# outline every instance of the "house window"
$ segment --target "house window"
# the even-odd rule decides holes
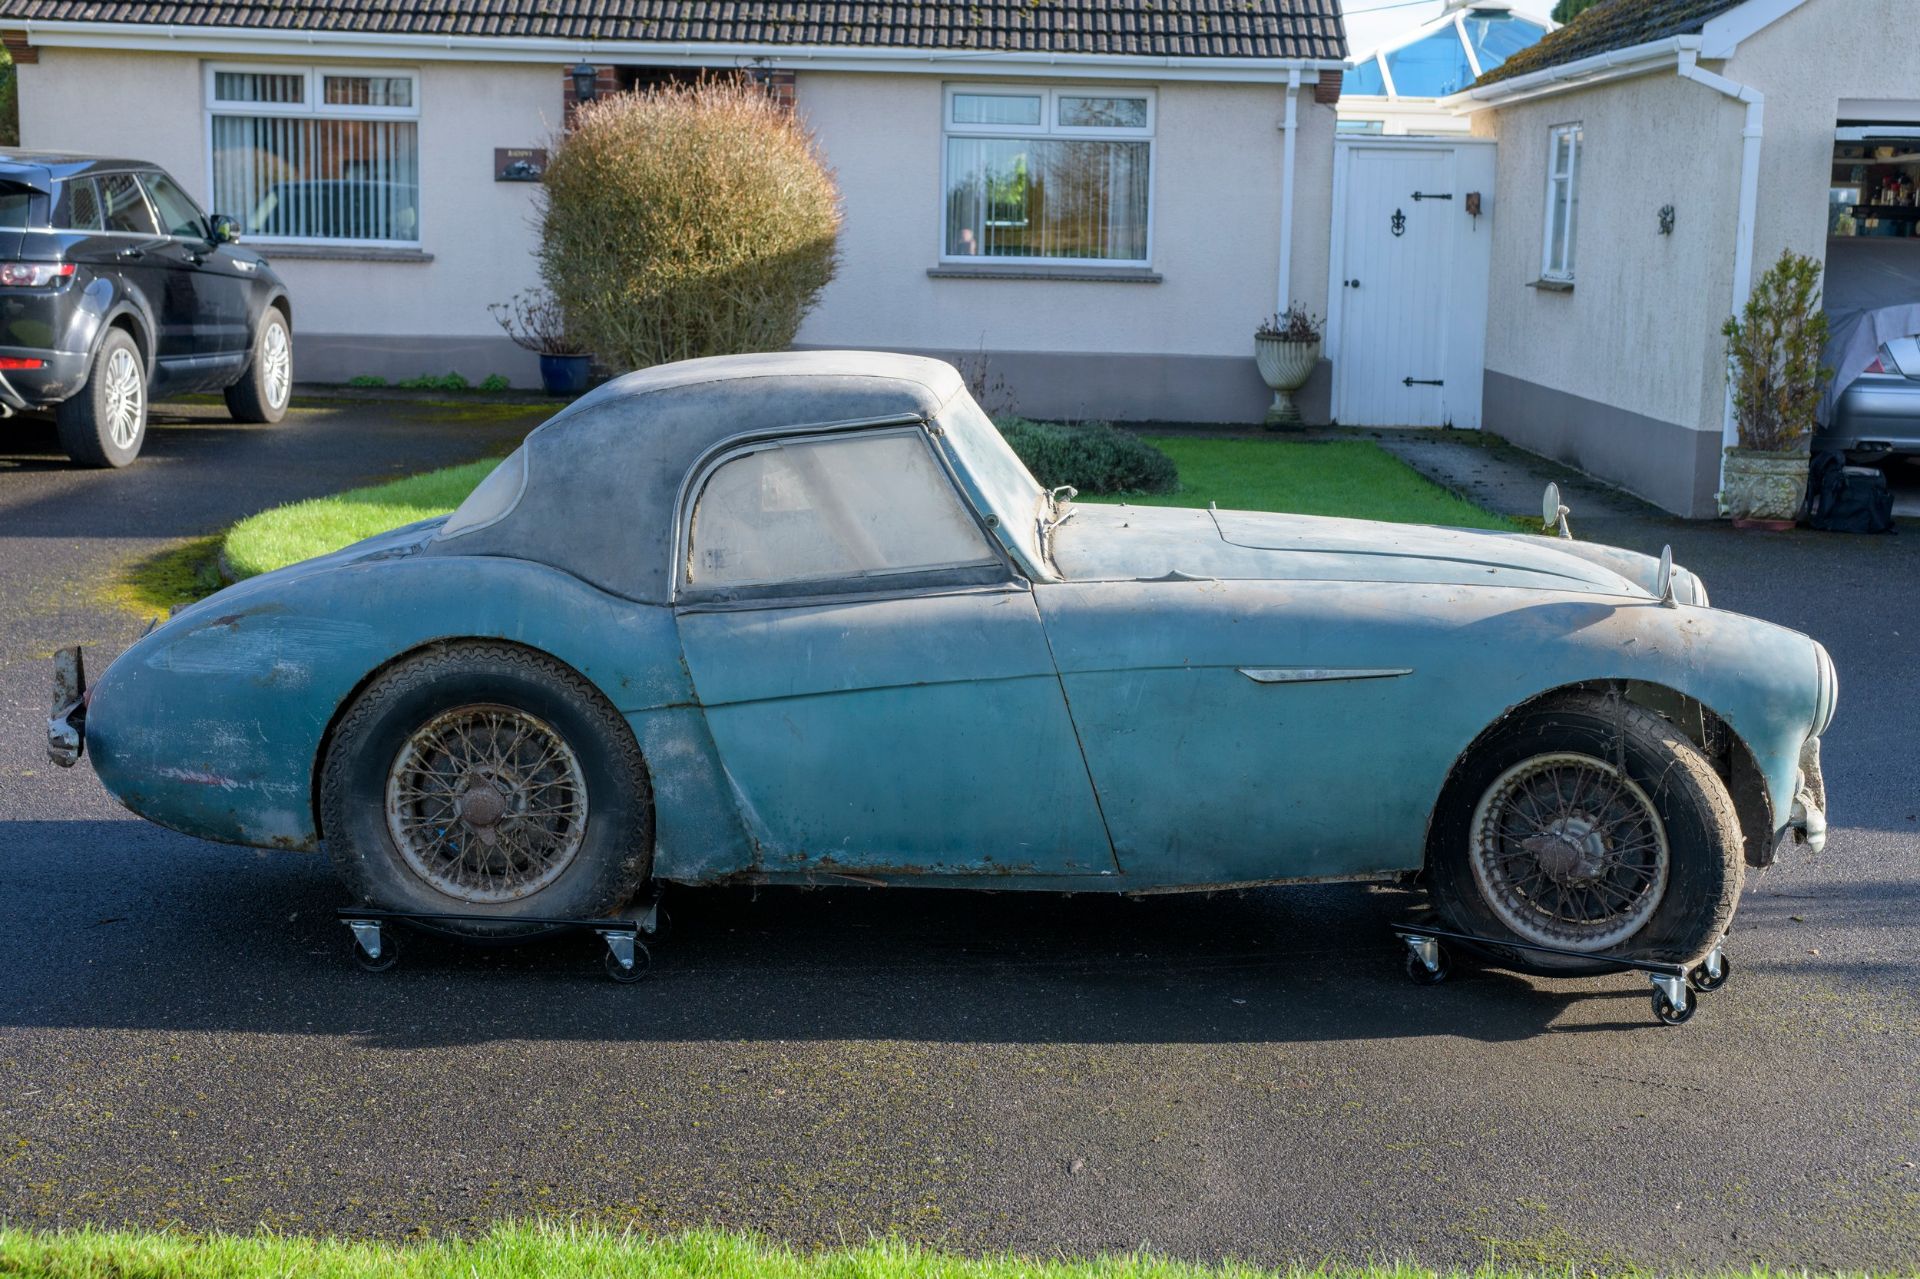
[[[1583,129],[1582,125],[1576,123],[1552,127],[1550,131],[1546,222],[1542,274],[1545,279],[1571,282],[1575,275],[1579,176]]]
[[[950,86],[945,93],[945,205],[941,258],[950,261],[1089,262],[1142,266],[1150,260],[1150,180],[1155,101],[1151,91],[1090,88],[1044,88],[1023,86]]]
[[[331,68],[209,66],[206,81],[213,208],[238,219],[247,235],[268,241],[416,246],[419,241],[418,77],[415,73]]]

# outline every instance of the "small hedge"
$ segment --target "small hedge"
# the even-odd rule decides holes
[[[1172,458],[1142,439],[1101,421],[1070,425],[1036,422],[1021,418],[1001,418],[997,423],[1003,435],[1041,484],[1050,488],[1068,484],[1087,494],[1130,493],[1170,494],[1178,488],[1178,474]]]

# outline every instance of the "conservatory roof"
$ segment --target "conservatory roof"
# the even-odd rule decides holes
[[[1343,97],[1374,96],[1390,99],[1437,99],[1464,89],[1514,55],[1536,44],[1552,27],[1514,14],[1509,0],[1449,0],[1443,12],[1370,53],[1358,56],[1343,82]]]

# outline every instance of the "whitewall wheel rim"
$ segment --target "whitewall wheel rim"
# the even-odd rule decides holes
[[[138,440],[144,425],[144,386],[138,359],[130,350],[121,345],[109,353],[102,378],[105,423],[110,441],[119,450],[131,449]]]
[[[262,381],[269,406],[276,410],[285,406],[290,398],[292,380],[290,336],[283,322],[270,319],[263,334],[261,347]]]
[[[1470,828],[1469,860],[1481,898],[1503,924],[1527,942],[1585,952],[1604,952],[1630,939],[1648,923],[1663,899],[1670,873],[1671,853],[1664,824],[1650,796],[1615,764],[1584,754],[1566,752],[1535,755],[1508,768],[1488,786],[1474,810]]]

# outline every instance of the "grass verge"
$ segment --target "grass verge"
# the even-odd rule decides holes
[[[808,1253],[743,1235],[708,1231],[656,1238],[561,1225],[499,1225],[483,1237],[394,1244],[270,1235],[209,1235],[0,1229],[0,1275],[67,1279],[263,1279],[294,1275],[307,1279],[497,1279],[643,1276],[650,1279],[1017,1279],[1402,1279],[1457,1275],[1467,1279],[1514,1279],[1534,1272],[1509,1269],[1439,1272],[1412,1265],[1269,1270],[1236,1264],[1202,1265],[1137,1254],[1067,1261],[1002,1255],[968,1259],[905,1243],[886,1241]],[[1768,1279],[1772,1271],[1726,1272],[1722,1279]],[[1543,1273],[1565,1278],[1585,1272],[1551,1268]]]
[[[240,521],[226,536],[223,550],[232,575],[244,578],[328,552],[395,527],[452,511],[496,466],[499,459],[485,459],[372,486],[277,507]]]
[[[1089,496],[1081,500],[1161,506],[1204,506],[1213,501],[1222,509],[1281,512],[1475,528],[1509,532],[1524,528],[1520,521],[1494,514],[1424,478],[1403,461],[1367,440],[1343,440],[1319,442],[1148,436],[1147,442],[1169,455],[1178,467],[1179,491],[1168,495]]]

